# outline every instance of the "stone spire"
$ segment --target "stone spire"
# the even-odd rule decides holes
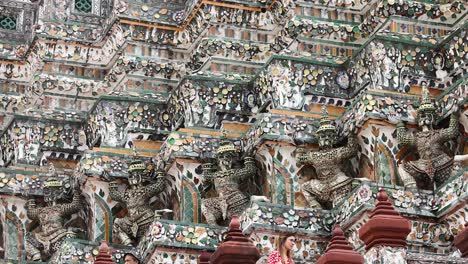
[[[228,230],[226,237],[221,245],[217,249],[211,257],[210,263],[223,264],[254,264],[260,258],[260,254],[258,250],[250,240],[245,236],[243,234],[240,228],[240,223],[239,219],[237,215],[233,215]]]
[[[207,252],[208,251],[204,251],[200,254],[199,259],[199,264],[210,264],[210,261],[211,253]]]
[[[114,262],[109,254],[109,248],[106,241],[102,241],[100,246],[99,247],[99,252],[97,256],[96,257],[94,264],[115,264],[115,262]]]
[[[346,239],[342,230],[338,224],[334,229],[332,233],[332,238],[328,246],[327,245],[326,253],[318,259],[317,264],[331,264],[335,263],[346,264],[360,264],[364,263],[364,259],[359,253],[355,252]]]
[[[460,251],[462,255],[460,255],[464,258],[468,258],[468,223],[466,223],[465,226],[465,228],[455,237],[454,242],[454,246],[458,248]]]
[[[388,196],[383,188],[381,188],[377,196],[378,201],[370,216],[369,221],[364,226],[359,229],[359,237],[366,243],[366,251],[376,246],[380,246],[399,247],[406,248],[406,238],[411,230],[410,222],[399,214],[393,207],[392,202],[388,201]]]

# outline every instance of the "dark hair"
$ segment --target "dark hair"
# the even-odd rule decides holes
[[[289,237],[296,237],[296,234],[294,233],[287,233],[282,236],[278,237],[277,242],[277,246],[276,244],[277,249],[283,259],[285,253],[287,257],[290,258],[292,257],[292,253],[291,250],[284,252],[283,248],[286,241]]]
[[[124,256],[124,261],[126,257],[129,256],[134,260],[132,261],[137,261],[138,264],[139,264],[141,263],[139,259],[134,255],[131,253],[125,253]]]

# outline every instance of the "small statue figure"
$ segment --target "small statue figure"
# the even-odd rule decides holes
[[[151,175],[144,162],[140,160],[135,160],[130,163],[128,170],[128,180],[130,187],[123,192],[119,191],[116,182],[111,182],[109,187],[111,199],[125,204],[128,210],[128,215],[123,218],[119,218],[114,221],[113,229],[123,245],[128,245],[137,244],[144,235],[153,221],[155,215],[154,210],[149,206],[150,199],[163,191],[165,187],[166,181],[164,172],[156,172],[156,179],[154,183],[147,184]]]
[[[436,130],[433,127],[436,121],[436,109],[430,100],[428,91],[425,85],[422,88],[422,101],[417,111],[417,116],[418,126],[420,130],[414,134],[406,130],[404,123],[401,122],[397,124],[397,136],[398,142],[402,145],[411,146],[415,146],[420,157],[420,160],[404,162],[399,168],[400,175],[405,187],[412,188],[418,186],[419,188],[432,190],[434,185],[439,186],[449,179],[451,175],[454,159],[444,151],[444,143],[457,137],[458,133],[458,116],[453,113],[450,117],[449,128]]]
[[[244,159],[244,168],[235,168],[233,163],[238,153],[234,145],[228,141],[223,133],[219,148],[216,153],[217,165],[216,171],[212,163],[207,163],[203,165],[203,181],[204,185],[213,184],[218,197],[202,199],[202,203],[201,208],[208,224],[212,225],[216,225],[221,222],[223,225],[226,219],[231,219],[232,215],[236,214],[240,215],[250,203],[250,197],[239,189],[239,183],[256,175],[256,168],[254,159],[248,155]]]
[[[352,190],[351,183],[353,179],[345,175],[341,168],[342,163],[355,155],[357,151],[357,141],[355,136],[349,136],[347,146],[335,148],[334,146],[337,140],[337,132],[335,127],[328,118],[328,114],[324,105],[322,108],[322,117],[320,121],[320,126],[316,132],[319,144],[319,151],[313,151],[306,153],[301,149],[298,154],[298,166],[305,164],[311,164],[315,169],[317,174],[317,178],[304,183],[301,186],[303,193],[311,208],[322,208],[323,205],[328,208],[337,203],[347,194]]]
[[[55,170],[52,164],[48,172],[52,172],[49,177],[44,183],[43,188],[44,200],[47,205],[43,207],[37,208],[34,199],[29,199],[26,205],[27,215],[31,220],[39,220],[40,232],[33,234],[28,233],[25,246],[28,260],[36,261],[47,260],[57,252],[66,238],[75,238],[77,233],[75,228],[65,228],[64,225],[66,218],[79,211],[82,207],[79,185],[75,183],[73,194],[72,202],[68,203],[57,203],[64,193],[64,187],[61,181],[56,177]]]

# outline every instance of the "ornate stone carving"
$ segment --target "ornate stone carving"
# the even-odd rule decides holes
[[[126,245],[137,244],[145,234],[148,228],[153,221],[155,214],[149,203],[151,198],[160,193],[164,190],[166,184],[166,180],[163,172],[156,172],[156,178],[154,182],[146,184],[152,177],[152,173],[141,160],[133,160],[129,166],[128,171],[128,175],[129,188],[122,192],[118,190],[117,182],[111,182],[109,188],[111,198],[126,205],[129,213],[123,218],[117,218],[114,222],[113,229],[122,244]]]
[[[27,259],[35,261],[46,260],[52,256],[60,249],[62,244],[66,238],[72,238],[76,236],[78,228],[65,228],[64,223],[66,218],[79,211],[82,207],[82,203],[80,197],[79,183],[73,186],[73,195],[72,202],[68,203],[58,203],[64,198],[65,188],[62,181],[58,178],[52,163],[49,170],[49,177],[44,183],[43,188],[44,200],[47,205],[43,207],[37,207],[34,199],[29,199],[26,205],[27,214],[30,219],[39,221],[40,231],[34,234],[29,232],[26,238],[26,245]]]
[[[256,167],[254,159],[249,156],[244,157],[244,166],[241,168],[234,168],[234,161],[238,153],[234,145],[227,140],[223,135],[220,145],[216,153],[217,168],[211,163],[207,163],[203,165],[204,185],[212,184],[219,197],[208,198],[202,199],[202,212],[205,217],[208,224],[212,225],[223,224],[235,214],[241,214],[248,205],[250,201],[249,196],[245,193],[241,191],[239,186],[240,182],[256,175]]]
[[[444,151],[444,143],[457,137],[458,133],[458,116],[453,113],[450,117],[449,128],[435,130],[434,127],[436,120],[436,109],[429,97],[427,87],[423,85],[422,92],[422,101],[418,110],[417,120],[420,131],[413,133],[407,131],[405,127],[404,123],[400,122],[397,126],[397,139],[401,145],[412,146],[416,147],[420,160],[404,162],[399,169],[400,176],[406,188],[407,187],[416,187],[433,190],[433,185],[439,186],[445,182],[451,175],[454,159]]]
[[[341,163],[349,159],[355,155],[357,151],[357,139],[353,136],[349,137],[347,145],[342,147],[334,147],[337,140],[337,132],[335,126],[331,124],[325,106],[322,109],[322,117],[320,121],[320,126],[316,132],[318,138],[320,151],[307,152],[304,150],[299,150],[297,157],[298,161],[298,165],[307,164],[311,165],[316,169],[317,179],[312,179],[302,184],[301,188],[305,197],[308,202],[310,207],[315,208],[329,207],[333,204],[339,202],[341,198],[351,191],[351,186],[352,178],[348,177],[341,169]]]

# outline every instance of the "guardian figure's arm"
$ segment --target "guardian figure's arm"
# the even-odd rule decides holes
[[[118,187],[116,182],[111,182],[109,185],[109,194],[112,199],[113,200],[119,202],[125,202],[124,194],[118,190]]]
[[[73,198],[71,203],[61,205],[61,210],[62,214],[66,215],[70,215],[74,213],[79,211],[82,205],[81,202],[81,197],[79,193],[80,192],[75,191],[73,195]]]
[[[149,195],[152,196],[156,195],[160,193],[164,190],[166,183],[165,173],[163,172],[158,172],[157,171],[156,176],[157,174],[155,183],[149,184],[151,185],[146,186],[146,190]]]
[[[407,131],[406,127],[405,127],[404,123],[401,122],[397,124],[397,139],[400,145],[410,146],[415,144],[415,140],[413,134]]]
[[[439,138],[441,142],[445,142],[449,140],[457,137],[459,132],[458,127],[458,118],[456,115],[452,114],[450,117],[449,126],[448,128],[440,130],[439,137],[441,138]]]
[[[34,199],[29,199],[27,202],[26,206],[27,212],[27,216],[32,220],[37,220],[38,218],[39,210],[40,209],[36,208],[36,204]]]

